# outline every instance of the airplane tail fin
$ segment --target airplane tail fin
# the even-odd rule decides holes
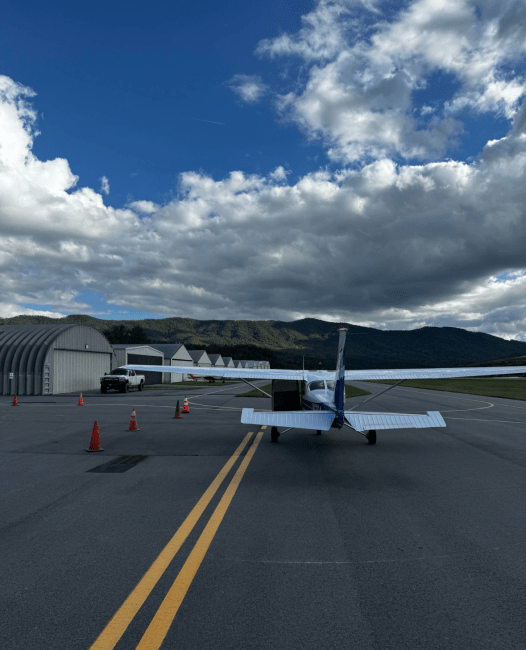
[[[347,329],[343,327],[340,327],[339,332],[339,340],[337,362],[335,377],[335,389],[334,400],[337,411],[338,423],[340,427],[344,427],[344,415],[345,393],[345,342]]]

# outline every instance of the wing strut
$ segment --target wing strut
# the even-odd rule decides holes
[[[398,385],[402,383],[406,379],[402,379],[396,383],[387,387],[385,390],[383,390],[367,399],[357,404],[350,409],[349,410],[351,411],[364,404],[368,402]]]
[[[267,393],[260,388],[242,378],[238,378],[242,381],[248,385],[264,394],[266,396],[270,398],[272,398],[272,396]]]

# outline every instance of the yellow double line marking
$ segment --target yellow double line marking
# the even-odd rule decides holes
[[[116,645],[190,533],[254,433],[249,432],[169,542],[90,648],[90,650],[112,650]],[[156,650],[160,647],[198,569],[233,498],[243,476],[258,446],[264,431],[260,430],[248,451],[193,549],[138,645],[136,650]]]

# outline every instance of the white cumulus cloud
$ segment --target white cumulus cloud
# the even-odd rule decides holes
[[[109,182],[108,178],[106,176],[102,176],[99,180],[101,183],[101,192],[107,195],[110,193],[110,189]]]
[[[256,75],[235,74],[228,83],[229,87],[246,103],[256,103],[267,91],[267,86],[263,82],[260,76]]]
[[[407,159],[440,159],[449,148],[454,146],[463,130],[462,111],[493,114],[512,120],[526,91],[524,60],[526,49],[526,5],[515,0],[479,0],[413,0],[388,19],[381,11],[392,6],[386,3],[369,4],[370,12],[365,13],[361,3],[344,0],[321,0],[315,9],[302,18],[302,28],[295,34],[284,33],[275,38],[262,40],[255,50],[256,54],[274,59],[293,56],[302,58],[308,70],[306,82],[290,91],[277,94],[276,106],[285,119],[299,126],[311,140],[320,139],[325,145],[332,160],[351,164],[362,159],[400,156]],[[444,75],[454,86],[451,97],[445,97],[434,107],[415,105],[415,93],[433,84],[443,83]]]
[[[138,200],[127,204],[127,207],[137,212],[148,214],[152,214],[156,212],[159,208],[159,206],[151,201],[142,200]]]
[[[309,315],[392,329],[450,324],[511,338],[526,338],[526,253],[522,235],[526,230],[526,108],[521,104],[523,77],[508,70],[524,53],[524,24],[520,5],[511,1],[470,3],[466,0],[415,0],[386,20],[382,2],[369,3],[369,22],[363,19],[364,2],[321,2],[288,47],[273,56],[289,53],[303,57],[309,66],[305,88],[281,93],[281,109],[311,137],[322,137],[330,156],[343,162],[340,170],[319,169],[293,182],[282,165],[265,174],[249,174],[237,169],[218,181],[200,170],[180,173],[177,196],[164,205],[133,199],[121,210],[105,206],[100,192],[81,186],[64,158],[42,162],[32,152],[37,117],[30,100],[35,93],[4,76],[0,80],[0,279],[6,315],[19,305],[48,305],[52,314],[87,310],[77,295],[84,289],[97,289],[109,304],[157,314],[209,318],[291,319]],[[457,111],[469,105],[473,111],[499,111],[511,121],[507,135],[490,140],[478,158],[465,162],[439,156],[462,127]],[[433,70],[453,75],[458,83],[449,103],[421,111],[428,121],[421,123],[413,105],[413,93],[427,83]],[[273,51],[269,40],[266,55]]]

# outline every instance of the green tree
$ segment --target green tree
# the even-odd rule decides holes
[[[135,325],[128,333],[129,341],[127,342],[134,344],[146,344],[150,343],[150,339],[144,329],[139,325]]]
[[[111,344],[120,344],[128,342],[127,338],[128,332],[124,325],[116,325],[108,329],[103,331],[103,333]]]
[[[108,329],[103,332],[104,334],[111,344],[146,344],[150,343],[150,339],[144,329],[139,325],[135,325],[130,329],[126,328],[123,324],[120,324]]]

